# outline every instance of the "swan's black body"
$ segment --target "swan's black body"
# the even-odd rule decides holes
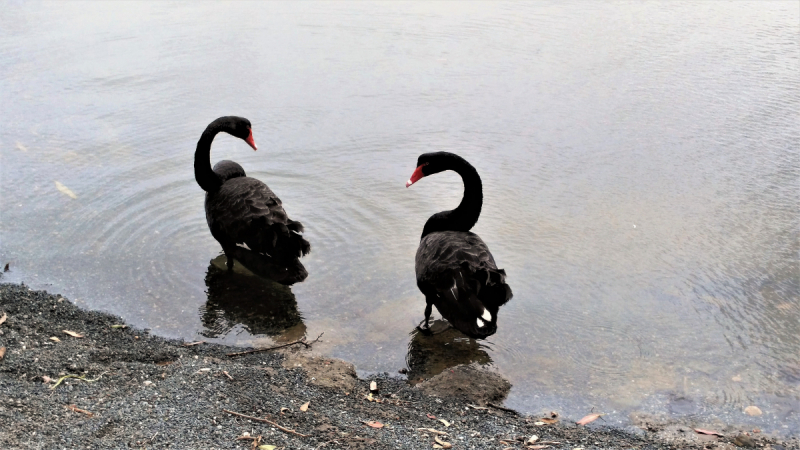
[[[469,231],[477,221],[482,207],[482,183],[476,170],[466,160],[452,153],[440,152],[420,155],[418,162],[418,167],[407,184],[408,187],[422,177],[446,170],[453,170],[461,175],[465,189],[461,203],[456,209],[435,214],[429,218],[424,227],[415,261],[417,285],[426,298],[425,320],[422,328],[427,329],[433,304],[456,329],[473,338],[485,338],[495,333],[497,328],[497,315],[500,307],[512,298],[511,288],[505,283],[505,271],[497,268],[493,257],[486,245],[479,236]]]
[[[246,244],[252,251],[269,259],[271,263],[302,269],[277,280],[285,285],[304,280],[307,274],[297,259],[310,251],[310,245],[301,235],[303,228],[301,223],[289,219],[278,197],[261,181],[246,176],[244,169],[233,161],[219,161],[212,170],[210,164],[210,148],[215,135],[220,132],[226,132],[247,141],[255,149],[249,120],[233,116],[219,118],[208,125],[198,142],[195,157],[195,176],[198,183],[206,192],[205,207],[207,223],[213,236],[221,245],[227,257],[227,266],[231,270],[237,244]]]

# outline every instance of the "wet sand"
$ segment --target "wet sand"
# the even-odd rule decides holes
[[[501,407],[510,386],[500,375],[474,366],[458,366],[412,387],[402,377],[386,374],[359,380],[352,364],[319,355],[301,345],[232,357],[227,354],[246,350],[206,343],[194,344],[165,339],[126,326],[119,317],[79,309],[63,297],[29,289],[25,285],[0,284],[0,337],[5,353],[0,362],[0,449],[150,448],[250,449],[264,444],[289,449],[351,448],[392,449],[452,448],[457,449],[578,449],[734,449],[736,444],[776,450],[800,447],[797,438],[780,439],[725,424],[714,430],[721,436],[697,434],[691,427],[667,419],[641,416],[632,419],[641,428],[635,432],[605,427],[600,419],[584,427],[560,417],[542,423],[542,417],[553,419],[549,411],[527,417]],[[370,381],[377,382],[378,391],[370,393]]]

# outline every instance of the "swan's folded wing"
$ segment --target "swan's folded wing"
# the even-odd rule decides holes
[[[483,268],[488,269],[498,269],[487,245],[475,233],[467,232],[446,231],[429,234],[422,239],[416,255],[416,270],[417,280],[434,283],[443,273],[463,268],[466,263],[473,271]]]
[[[262,182],[253,178],[243,177],[229,180],[223,184],[219,191],[208,199],[206,211],[210,223],[238,244],[243,243],[257,235],[274,224],[287,224],[288,218],[279,198]]]

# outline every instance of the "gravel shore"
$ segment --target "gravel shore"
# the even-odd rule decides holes
[[[421,449],[440,448],[467,449],[734,449],[736,444],[776,450],[800,447],[797,439],[782,440],[756,433],[747,436],[734,428],[718,430],[723,436],[702,435],[678,424],[642,420],[640,434],[606,427],[599,420],[585,427],[553,417],[546,411],[532,418],[502,409],[501,404],[509,384],[498,375],[472,366],[458,366],[413,387],[404,380],[384,374],[366,380],[357,378],[353,365],[317,354],[299,344],[276,351],[267,351],[232,357],[226,355],[243,349],[203,343],[194,345],[165,339],[126,326],[118,317],[79,309],[61,296],[30,290],[25,286],[0,283],[0,347],[6,348],[0,363],[0,449],[166,448],[221,449],[281,448],[292,449]],[[379,391],[370,394],[370,381],[375,381]]]

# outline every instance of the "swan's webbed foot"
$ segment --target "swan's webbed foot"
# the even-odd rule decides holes
[[[417,327],[418,330],[425,335],[431,335],[433,334],[431,330],[430,324],[430,320],[432,311],[432,303],[428,302],[426,306],[425,313],[425,318]]]
[[[428,320],[424,320],[416,327],[419,332],[426,336],[431,336],[434,334],[433,333],[430,326]]]

